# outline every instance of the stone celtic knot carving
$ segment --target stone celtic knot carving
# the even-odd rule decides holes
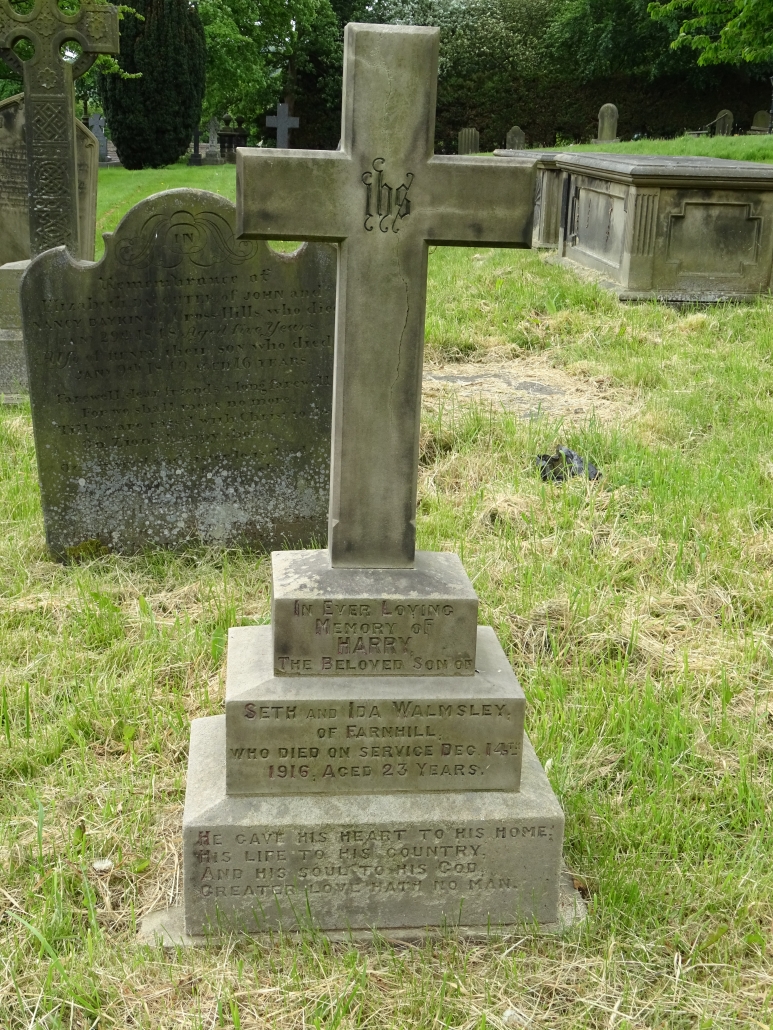
[[[237,241],[226,219],[213,212],[195,212],[180,211],[171,216],[163,214],[152,215],[144,224],[138,235],[119,244],[116,257],[123,264],[143,267],[155,262],[166,268],[176,267],[186,258],[196,265],[206,267],[221,263],[239,265],[253,258],[257,252],[257,243],[253,241]]]
[[[411,203],[407,196],[414,177],[413,173],[406,173],[405,182],[395,189],[384,181],[384,171],[385,159],[380,157],[373,160],[372,165],[373,172],[369,170],[362,174],[361,179],[366,187],[366,216],[363,227],[369,232],[374,228],[373,220],[377,218],[380,231],[386,233],[391,228],[394,233],[399,231],[398,221],[410,215]],[[375,213],[374,209],[374,190],[375,192]],[[387,224],[391,218],[391,226]]]
[[[44,141],[67,141],[66,106],[63,96],[60,104],[53,100],[47,100],[36,105],[34,111],[33,127],[37,138]]]

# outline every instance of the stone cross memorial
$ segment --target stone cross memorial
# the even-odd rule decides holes
[[[220,148],[218,140],[219,124],[218,118],[213,116],[209,121],[208,126],[208,142],[206,152],[204,156],[204,164],[212,165],[223,164],[224,160],[220,153]]]
[[[107,138],[104,131],[106,122],[103,114],[95,113],[90,116],[88,121],[89,127],[96,138],[99,146],[99,159],[100,163],[105,163],[108,161]]]
[[[225,714],[193,722],[183,829],[185,921],[188,934],[312,925],[325,929],[421,927],[456,923],[478,926],[557,921],[564,816],[523,730],[525,698],[492,628],[477,626],[478,599],[456,555],[415,550],[418,444],[428,245],[529,246],[535,164],[520,160],[433,155],[438,29],[350,24],[346,27],[342,129],[340,151],[241,149],[237,156],[238,225],[242,238],[302,238],[339,244],[329,550],[287,551],[273,554],[272,625],[230,630]]]
[[[28,192],[28,170],[24,97],[19,94],[0,102],[0,264],[25,260],[31,256],[30,239],[30,216]],[[98,141],[87,126],[75,118],[73,131],[77,174],[79,244],[75,252],[82,259],[93,260],[94,254],[99,151]]]
[[[234,239],[235,207],[228,200],[199,190],[174,190],[148,198],[130,210],[113,234],[106,235],[106,253],[98,264],[75,262],[63,247],[49,251],[32,261],[21,286],[33,422],[47,542],[53,554],[64,557],[91,540],[119,552],[190,544],[279,546],[325,540],[328,500],[336,255],[332,246],[309,244],[294,255],[276,253],[263,242]]]
[[[27,374],[22,337],[19,283],[30,256],[30,214],[24,95],[18,94],[0,102],[0,392],[6,395],[27,391]],[[89,260],[94,257],[98,164],[98,143],[90,130],[76,119],[74,132],[77,172],[79,241],[77,256]]]
[[[67,15],[54,0],[37,0],[30,14],[18,14],[7,0],[0,0],[0,56],[16,71],[23,74],[29,203],[30,254],[35,255],[55,246],[66,245],[75,254],[79,248],[78,192],[77,162],[75,144],[73,79],[85,73],[101,53],[118,54],[118,12],[112,5],[82,0],[76,13]],[[22,61],[13,48],[22,39],[34,46],[34,55]],[[63,57],[62,48],[68,42],[77,42],[82,52],[72,63]]]
[[[270,128],[276,128],[277,132],[276,148],[285,149],[289,148],[289,130],[294,129],[299,127],[299,118],[289,116],[289,108],[287,104],[278,102],[276,115],[267,116],[266,121],[266,126]]]

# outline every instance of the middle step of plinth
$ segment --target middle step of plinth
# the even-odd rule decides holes
[[[233,628],[229,631],[226,690],[226,790],[228,795],[371,794],[401,792],[519,790],[522,764],[525,697],[492,628],[478,626],[476,669],[471,677],[286,677],[274,675],[271,626]]]

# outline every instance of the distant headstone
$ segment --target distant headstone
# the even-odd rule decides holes
[[[107,139],[104,132],[105,122],[104,114],[95,113],[90,116],[88,121],[89,127],[96,138],[99,146],[99,163],[106,163],[108,159],[107,144]]]
[[[614,104],[610,103],[606,103],[600,108],[598,116],[598,132],[596,142],[617,142],[618,110]]]
[[[30,241],[24,97],[21,93],[0,102],[0,264],[27,259],[31,256]],[[99,144],[93,133],[80,120],[75,120],[76,159],[78,192],[79,244],[76,255],[87,260],[94,260]]]
[[[478,130],[472,127],[467,127],[460,130],[458,138],[458,154],[461,155],[480,153],[480,138]]]
[[[325,541],[328,500],[336,258],[333,246],[310,244],[294,255],[278,254],[261,242],[234,239],[235,206],[217,195],[195,190],[174,190],[151,197],[134,207],[106,240],[105,256],[97,265],[76,264],[61,247],[33,260],[22,282],[22,312],[30,378],[30,393],[47,543],[58,557],[92,539],[120,552],[190,543],[280,546],[284,541]]]
[[[277,103],[276,115],[271,115],[266,118],[266,126],[270,128],[276,128],[277,133],[276,142],[277,148],[286,149],[290,147],[289,138],[289,130],[294,129],[299,127],[299,118],[289,116],[289,108],[287,104],[283,103]]]
[[[715,121],[715,135],[720,136],[728,136],[732,135],[734,120],[733,114],[729,109],[724,109],[719,112]]]
[[[770,126],[770,112],[761,110],[755,113],[749,133],[752,134],[768,134]]]
[[[518,150],[525,149],[525,133],[517,124],[508,131],[506,139],[506,149],[511,150]]]
[[[194,128],[192,152],[189,158],[188,163],[189,166],[201,166],[203,162],[200,152],[200,129],[198,123],[197,123]]]
[[[204,159],[204,163],[208,165],[218,165],[225,162],[220,153],[220,145],[218,140],[219,124],[219,119],[213,116],[209,121],[208,126],[208,143]]]

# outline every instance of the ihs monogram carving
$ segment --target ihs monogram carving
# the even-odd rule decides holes
[[[385,159],[380,157],[373,160],[372,166],[373,171],[368,171],[362,174],[361,178],[366,187],[366,216],[363,227],[369,232],[373,230],[377,218],[380,231],[386,233],[391,229],[395,233],[399,231],[398,221],[410,215],[411,203],[407,196],[414,178],[413,173],[408,172],[405,177],[405,182],[395,189],[384,180]],[[375,191],[375,212],[374,209],[374,189]]]

